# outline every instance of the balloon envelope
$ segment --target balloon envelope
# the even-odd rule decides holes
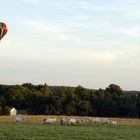
[[[5,23],[0,22],[0,40],[4,37],[8,30],[7,31],[7,27]]]

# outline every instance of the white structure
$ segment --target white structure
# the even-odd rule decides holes
[[[12,116],[16,116],[17,114],[17,110],[14,108],[13,107],[10,111],[10,115]]]

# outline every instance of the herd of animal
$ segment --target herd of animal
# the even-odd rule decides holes
[[[63,117],[58,120],[57,118],[47,118],[43,120],[43,124],[54,124],[58,123],[62,125],[100,125],[104,124],[108,125],[117,126],[117,121],[111,120],[113,119],[105,118],[74,118],[74,117],[72,118],[68,117],[70,118]]]
[[[102,118],[94,117],[96,118],[88,117],[89,118],[83,117],[84,118],[80,117],[59,117],[61,118],[53,117],[45,117],[47,118],[43,119],[43,123],[44,125],[47,124],[53,124],[68,125],[108,125],[117,126],[117,121],[115,121],[109,118]],[[22,122],[27,120],[21,116],[16,116],[15,118],[15,122]]]

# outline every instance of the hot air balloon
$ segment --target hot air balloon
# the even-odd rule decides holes
[[[4,37],[8,30],[7,31],[7,27],[5,23],[0,22],[0,40]]]

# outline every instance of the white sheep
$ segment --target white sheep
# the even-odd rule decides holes
[[[68,120],[68,124],[71,125],[76,125],[77,124],[77,120],[74,118],[69,118]]]
[[[57,119],[55,118],[45,118],[47,119],[43,119],[43,123],[44,122],[43,124],[55,124],[57,121]]]
[[[117,121],[111,121],[111,125],[113,126],[117,126]]]
[[[61,118],[60,121],[61,126],[62,125],[66,124],[66,118]]]
[[[15,121],[16,122],[22,122],[23,120],[23,118],[19,116],[16,116]]]
[[[109,126],[110,122],[110,119],[106,118],[100,118],[100,120],[99,124],[108,124]]]

